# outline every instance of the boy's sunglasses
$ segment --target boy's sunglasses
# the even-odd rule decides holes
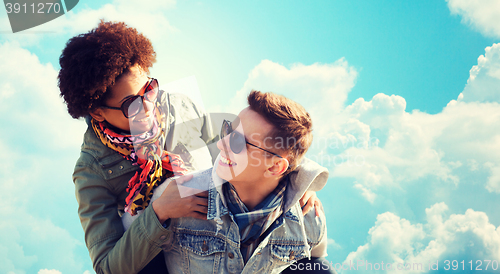
[[[223,123],[221,129],[221,135],[220,133],[221,139],[223,139],[229,135],[229,142],[230,148],[233,153],[238,154],[245,148],[247,144],[262,150],[278,157],[283,158],[283,157],[277,154],[262,148],[251,143],[247,141],[246,142],[245,136],[240,133],[240,132],[233,130],[231,121],[223,120]]]
[[[121,110],[126,118],[131,118],[135,116],[143,109],[144,105],[144,99],[150,102],[155,103],[157,99],[159,88],[158,82],[156,79],[152,78],[148,83],[143,94],[144,95],[137,95],[127,98],[121,105],[121,107],[114,107],[103,105],[101,106],[106,108],[111,109]]]

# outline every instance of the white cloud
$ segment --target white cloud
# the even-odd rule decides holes
[[[372,111],[376,96],[390,98],[386,95],[378,94],[369,102],[359,99],[345,109],[347,113],[369,127],[370,139],[382,139],[380,146],[372,146],[367,149],[358,147],[350,147],[336,156],[337,158],[352,159],[341,165],[337,164],[332,167],[334,176],[353,177],[360,183],[368,187],[383,185],[398,185],[405,182],[410,182],[430,175],[442,182],[459,183],[460,178],[453,172],[467,162],[472,164],[471,169],[477,169],[478,163],[500,162],[500,133],[497,129],[500,125],[500,106],[495,103],[476,103],[452,102],[440,113],[432,115],[416,111],[411,113],[390,111],[386,114]],[[349,128],[344,125],[343,129]]]
[[[164,12],[169,9],[175,7],[175,1],[161,1],[161,3],[150,0],[146,1],[120,0],[115,0],[110,4],[106,4],[97,10],[85,9],[79,11],[75,13],[71,12],[66,16],[66,21],[58,22],[54,20],[55,24],[68,28],[69,32],[75,34],[86,32],[97,26],[98,20],[102,18],[108,21],[124,21],[130,26],[137,28],[140,32],[144,33],[147,37],[153,40],[160,40],[172,33],[178,30],[171,25],[165,16]],[[49,22],[46,27],[51,27]]]
[[[17,273],[30,273],[33,268],[39,267],[44,268],[56,266],[67,271],[81,269],[83,264],[80,258],[76,258],[74,254],[75,249],[82,244],[72,237],[67,230],[55,225],[49,220],[36,217],[18,206],[9,206],[0,213],[3,222],[0,225],[0,240],[2,244],[0,247],[0,273],[7,273],[10,271]],[[58,273],[56,272],[41,272],[44,273]]]
[[[443,203],[438,203],[426,209],[427,224],[412,224],[407,220],[389,212],[378,215],[375,225],[369,230],[367,243],[358,247],[356,251],[350,253],[345,260],[345,263],[363,261],[364,265],[358,268],[356,272],[372,273],[367,262],[372,264],[384,262],[392,264],[393,271],[387,271],[387,273],[399,273],[397,266],[398,262],[404,265],[409,263],[412,267],[421,264],[421,269],[428,269],[430,263],[439,262],[439,269],[443,270],[445,260],[483,260],[487,259],[494,260],[500,260],[500,228],[496,228],[490,223],[486,214],[469,209],[463,214],[454,214],[447,216],[448,206]],[[417,269],[412,269],[407,273],[419,273],[423,271],[411,271]]]
[[[472,67],[470,71],[470,76],[467,82],[467,84],[463,92],[458,96],[458,101],[471,102],[495,102],[500,103],[500,44],[493,44],[492,46],[485,49],[485,54],[480,56],[478,59],[478,64]]]
[[[338,113],[343,107],[349,92],[354,85],[357,75],[357,71],[342,58],[331,64],[319,64],[305,65],[298,63],[292,65],[289,69],[282,65],[273,62],[269,60],[264,60],[251,71],[243,86],[230,101],[228,108],[222,110],[231,113],[237,113],[247,105],[246,101],[246,97],[252,89],[266,92],[270,91],[288,96],[304,105],[319,124],[330,117],[334,113]],[[328,102],[328,109],[322,108],[322,105],[318,105],[319,98],[324,102]],[[322,127],[314,127],[319,130]]]
[[[40,274],[63,274],[59,271],[54,269],[51,270],[47,269],[42,269],[37,273]]]
[[[164,12],[174,7],[177,1],[173,0],[157,2],[150,0],[145,1],[121,0],[116,0],[106,4],[97,9],[93,9],[86,7],[85,3],[80,1],[75,8],[68,13],[53,20],[25,31],[14,34],[6,35],[4,38],[10,41],[16,41],[24,46],[33,45],[44,39],[51,39],[51,32],[61,36],[61,33],[66,33],[72,36],[87,32],[96,27],[100,19],[108,21],[121,21],[125,22],[130,26],[136,28],[154,42],[160,42],[171,34],[179,31],[170,24],[166,17]],[[0,30],[10,30],[10,22],[7,26],[8,21],[0,16]]]
[[[478,170],[478,162],[476,160],[472,159],[468,159],[467,162],[468,167],[469,165],[470,171],[474,171]]]
[[[496,103],[478,103],[474,102],[468,103],[452,101],[444,108],[442,112],[434,116],[433,121],[427,124],[426,131],[435,128],[434,132],[437,134],[434,138],[435,145],[445,152],[451,158],[459,159],[465,162],[469,159],[474,159],[482,164],[487,161],[496,162],[500,161],[500,155],[496,152],[500,151],[500,132],[496,129],[500,124],[500,105]]]
[[[37,57],[14,43],[6,42],[0,45],[0,93],[0,123],[2,127],[2,132],[9,132],[1,137],[10,143],[25,148],[27,144],[48,150],[59,150],[69,147],[79,147],[85,127],[85,122],[75,120],[70,117],[62,100],[59,96],[59,90],[57,86],[57,71],[50,64],[41,64]]]
[[[7,11],[6,9],[0,9],[0,31],[3,32],[10,32],[11,30],[10,23],[8,18]]]
[[[471,0],[447,0],[451,14],[453,14],[462,16],[462,22],[473,27],[485,36],[500,37],[500,2],[496,0],[483,0],[479,1]]]
[[[360,190],[362,195],[366,200],[372,204],[373,204],[377,196],[375,193],[374,193],[369,189],[358,183],[354,183],[354,186],[355,188]]]
[[[491,174],[488,179],[486,187],[488,191],[493,192],[500,193],[500,164],[498,165],[490,165]]]
[[[444,181],[456,182],[457,178],[451,175],[449,166],[441,161],[442,156],[433,145],[434,138],[438,137],[436,124],[429,125],[428,122],[434,122],[433,116],[419,112],[409,113],[405,112],[406,101],[401,97],[394,95],[376,94],[371,101],[365,101],[361,98],[356,100],[352,105],[346,107],[345,111],[341,114],[356,120],[367,127],[364,131],[369,133],[361,138],[364,140],[384,140],[380,145],[363,146],[350,147],[336,156],[347,160],[342,164],[337,164],[333,167],[333,176],[354,177],[361,184],[368,187],[375,187],[381,185],[396,185],[404,181],[411,181],[429,175],[433,175]],[[347,132],[351,132],[349,124],[353,122],[349,120],[339,128]]]
[[[344,106],[347,96],[356,81],[357,73],[343,58],[333,64],[311,65],[295,64],[290,69],[265,59],[251,71],[244,85],[231,100],[229,105],[235,113],[246,106],[245,97],[251,89],[280,93],[302,104],[312,114],[314,125],[314,141],[307,156],[329,168],[332,177],[350,177],[356,181],[353,186],[368,201],[373,204],[379,196],[381,188],[387,187],[404,192],[409,184],[418,180],[423,180],[422,190],[432,191],[439,187],[444,188],[455,188],[461,183],[469,184],[458,174],[465,171],[472,172],[484,172],[480,167],[486,162],[500,163],[500,104],[493,102],[466,102],[462,100],[452,100],[439,114],[429,114],[418,111],[406,112],[406,102],[403,97],[396,95],[376,94],[369,102],[360,97],[350,105]],[[477,83],[481,80],[478,75],[496,75],[496,67],[500,67],[500,60],[497,56],[497,45],[487,49],[486,57],[488,61],[482,62],[478,73],[471,74],[471,78]],[[481,181],[482,186],[490,191],[497,189],[495,172],[488,181]],[[477,94],[490,92],[485,85],[477,85]],[[467,87],[463,94],[469,94]]]
[[[0,121],[3,134],[0,138],[0,185],[2,190],[4,206],[0,214],[0,235],[2,244],[0,250],[0,272],[33,273],[41,269],[59,269],[65,273],[81,269],[85,264],[89,264],[88,254],[82,242],[81,234],[76,213],[76,204],[73,186],[71,182],[71,174],[82,140],[83,133],[86,128],[85,122],[72,119],[66,111],[57,87],[57,71],[49,64],[41,64],[37,57],[13,42],[4,42],[0,47]],[[80,234],[72,235],[66,227],[77,227]],[[81,257],[82,249],[86,255]]]
[[[337,242],[333,239],[328,238],[327,241],[327,245],[337,250],[343,248],[337,243],[335,243]]]
[[[59,153],[52,155],[44,155],[35,147],[28,151],[20,153],[14,149],[17,145],[0,138],[0,160],[2,164],[0,168],[0,186],[2,190],[4,206],[0,214],[0,244],[0,273],[7,273],[11,271],[15,273],[33,273],[38,269],[56,267],[66,272],[73,272],[90,263],[81,233],[77,233],[76,237],[69,232],[70,227],[77,227],[77,231],[81,232],[76,214],[76,203],[74,199],[74,192],[71,182],[71,171],[75,159]]]

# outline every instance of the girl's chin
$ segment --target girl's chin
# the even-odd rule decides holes
[[[147,120],[143,121],[134,121],[130,126],[130,132],[133,134],[138,134],[143,133],[148,131],[152,128],[153,124],[153,121],[151,120]]]

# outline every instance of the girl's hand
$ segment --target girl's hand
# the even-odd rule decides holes
[[[179,192],[178,186],[192,179],[193,175],[185,175],[171,181],[159,198],[152,203],[153,208],[161,224],[170,218],[191,217],[207,220],[208,202],[208,191],[198,192],[198,193],[182,197]]]
[[[311,191],[307,190],[304,194],[299,201],[302,208],[302,212],[304,216],[305,215],[316,206],[319,206],[319,200],[316,195],[316,191]],[[316,216],[319,216],[317,209],[316,211]]]

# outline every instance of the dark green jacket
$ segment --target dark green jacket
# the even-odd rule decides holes
[[[159,222],[151,206],[133,223],[129,230],[125,232],[120,218],[122,214],[127,194],[126,189],[129,180],[139,168],[133,165],[116,152],[104,146],[96,136],[90,126],[85,133],[80,156],[75,166],[73,177],[77,201],[79,205],[78,212],[85,235],[85,240],[96,273],[137,273],[147,265],[160,251],[171,235]],[[165,148],[169,151],[180,155],[185,162],[188,169],[192,171],[210,168],[212,164],[212,159],[206,144],[214,138],[210,122],[204,112],[199,108],[186,96],[179,94],[169,94],[162,92],[160,98],[164,110],[168,115],[166,143]]]

